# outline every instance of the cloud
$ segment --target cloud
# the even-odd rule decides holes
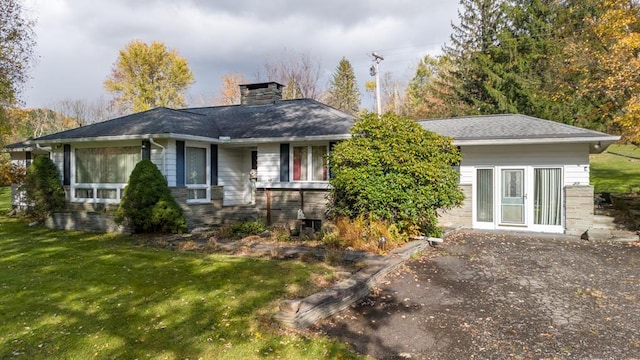
[[[318,2],[283,0],[262,1],[256,0],[224,1],[124,0],[28,0],[26,6],[37,19],[36,30],[39,60],[32,71],[32,78],[23,97],[29,107],[41,107],[51,105],[62,99],[93,99],[105,95],[102,84],[122,48],[133,39],[145,41],[161,41],[187,59],[197,81],[190,91],[193,101],[207,100],[217,94],[221,76],[228,72],[242,72],[251,81],[268,56],[278,56],[286,48],[294,53],[307,52],[322,63],[325,84],[343,55],[353,64],[359,84],[369,80],[370,53],[374,50],[386,56],[380,71],[393,73],[398,78],[410,76],[410,69],[425,53],[436,53],[448,39],[451,28],[450,23],[457,19],[457,3],[452,0],[347,1],[329,0]]]

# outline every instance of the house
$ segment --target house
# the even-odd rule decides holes
[[[497,229],[579,234],[593,226],[594,191],[590,183],[589,154],[600,153],[621,137],[528,116],[508,114],[419,121],[425,129],[453,138],[462,153],[462,162],[460,166],[460,186],[466,196],[463,206],[442,215],[440,222],[445,225],[481,229]]]
[[[180,109],[158,108],[38,138],[7,149],[15,160],[26,157],[27,149],[47,150],[59,169],[70,207],[91,212],[117,207],[130,173],[139,159],[149,159],[157,165],[187,217],[190,227],[220,223],[229,219],[264,219],[269,223],[293,226],[302,220],[309,227],[318,228],[325,218],[329,172],[325,157],[336,142],[349,138],[354,117],[310,99],[281,100],[282,85],[274,82],[241,85],[241,105]],[[578,233],[589,227],[593,212],[593,189],[589,184],[589,154],[601,151],[620,138],[602,133],[521,115],[488,116],[420,121],[423,127],[453,138],[463,155],[460,171],[460,185],[467,197],[462,207],[442,214],[442,224],[486,229],[513,229],[534,231]],[[55,217],[51,227],[74,228],[79,222],[72,213]]]

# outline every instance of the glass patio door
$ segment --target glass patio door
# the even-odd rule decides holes
[[[501,169],[501,203],[500,207],[501,211],[501,223],[508,224],[521,225],[525,225],[525,173],[524,169],[521,168],[517,169]]]

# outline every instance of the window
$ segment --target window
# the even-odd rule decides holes
[[[476,195],[477,199],[476,208],[476,217],[478,222],[493,222],[493,191],[494,187],[493,182],[493,169],[477,169],[477,184]]]
[[[81,148],[75,150],[75,180],[72,193],[74,198],[81,201],[100,202],[118,202],[131,173],[141,158],[141,148],[138,146],[128,146],[130,147],[107,148]]]
[[[186,147],[185,158],[185,181],[187,188],[187,199],[192,200],[204,200],[208,199],[207,194],[207,176],[206,172],[207,166],[207,159],[206,148],[194,147]]]
[[[327,166],[326,161],[327,149],[327,145],[320,145],[316,146],[293,146],[293,181],[327,181]]]
[[[82,184],[124,184],[128,182],[129,176],[141,158],[140,152],[142,148],[135,146],[130,147],[108,148],[86,148],[76,149],[75,154],[75,183]]]
[[[562,193],[562,172],[560,168],[536,168],[534,171],[534,223],[541,225],[561,225]]]

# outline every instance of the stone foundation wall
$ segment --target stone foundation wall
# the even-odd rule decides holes
[[[120,233],[127,234],[131,233],[131,229],[115,223],[113,215],[103,212],[72,211],[74,212],[60,212],[52,214],[45,222],[45,226],[52,229],[56,229],[77,231],[100,232]]]
[[[440,216],[438,222],[439,225],[446,228],[472,228],[472,219],[473,215],[472,206],[472,184],[465,184],[459,186],[464,195],[464,199],[460,207],[455,208],[447,211],[440,211],[438,212]]]
[[[256,202],[255,206],[262,218],[272,225],[277,225],[293,227],[297,224],[298,210],[302,209],[306,219],[320,220],[325,222],[327,207],[327,191],[323,190],[276,189],[258,189],[255,196]]]
[[[578,235],[583,233],[584,231],[593,227],[594,207],[594,190],[593,186],[587,185],[573,185],[565,187],[565,234]]]

